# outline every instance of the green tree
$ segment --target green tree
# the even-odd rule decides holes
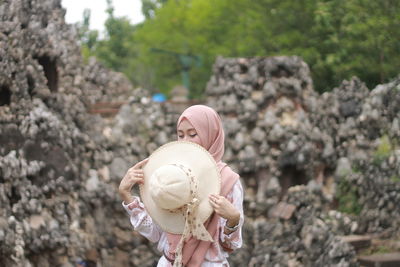
[[[95,53],[96,57],[108,67],[120,72],[124,72],[130,64],[131,59],[136,56],[133,48],[135,43],[134,40],[135,26],[131,25],[129,20],[124,17],[118,18],[114,16],[114,9],[111,0],[107,0],[108,6],[107,11],[108,17],[105,23],[106,34],[103,40],[98,41]]]
[[[359,77],[371,88],[397,75],[400,64],[399,58],[400,46],[400,3],[396,1],[385,0],[373,1],[343,0],[332,0],[330,1],[318,1],[313,28],[313,35],[314,45],[318,50],[320,57],[315,61],[310,62],[317,86],[324,89],[331,88],[339,84],[341,80],[349,78],[354,75]]]
[[[83,16],[83,21],[82,23],[78,23],[78,31],[79,37],[81,44],[82,54],[85,61],[92,55],[98,40],[98,31],[96,30],[90,30],[90,19],[91,13],[89,9],[84,9]]]
[[[342,81],[356,75],[371,88],[397,75],[400,68],[400,2],[396,0],[308,0],[301,1],[283,0],[189,0],[182,1],[149,0],[142,0],[146,19],[142,24],[133,26],[126,18],[114,18],[110,0],[108,12],[109,17],[106,23],[107,34],[105,39],[95,41],[93,45],[87,45],[102,62],[115,70],[124,72],[132,81],[154,91],[161,91],[166,93],[177,84],[181,84],[181,64],[178,58],[172,54],[151,52],[156,48],[181,54],[202,56],[202,66],[190,68],[191,92],[192,97],[201,96],[210,77],[213,63],[218,55],[229,57],[243,57],[289,55],[300,55],[310,66],[316,90],[321,92],[332,89]]]
[[[155,10],[161,7],[163,3],[167,2],[167,0],[142,0],[142,12],[146,19],[148,19],[153,18],[155,14]]]

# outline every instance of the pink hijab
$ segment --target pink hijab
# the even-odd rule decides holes
[[[178,120],[177,127],[186,118],[194,127],[200,139],[202,146],[207,149],[209,153],[213,156],[221,173],[221,195],[226,197],[227,194],[232,190],[233,186],[239,178],[239,175],[231,170],[231,168],[221,161],[224,151],[224,132],[221,120],[217,112],[208,106],[200,105],[195,105],[186,109],[181,115]],[[206,254],[213,242],[198,240],[192,237],[185,244],[183,248],[183,263],[185,266],[196,267],[200,266],[204,260]],[[213,238],[215,243],[219,241],[219,231],[218,226],[219,216],[213,213],[205,223],[205,227]],[[173,255],[182,235],[171,234],[167,233],[167,238],[170,245],[169,256]]]

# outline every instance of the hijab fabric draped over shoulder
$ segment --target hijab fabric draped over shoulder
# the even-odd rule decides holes
[[[186,119],[192,124],[196,131],[203,147],[211,154],[216,162],[221,174],[221,195],[226,196],[232,189],[239,178],[239,175],[233,171],[222,160],[224,152],[224,131],[220,117],[214,109],[204,105],[194,105],[185,110],[178,119],[177,126],[178,127],[182,121]],[[206,254],[212,243],[209,241],[201,241],[191,237],[185,244],[183,248],[183,264],[186,266],[200,266],[204,260]],[[205,226],[207,230],[213,238],[214,242],[218,242],[219,236],[218,226],[219,216],[213,213],[210,218],[206,221]],[[170,245],[169,255],[174,255],[176,247],[180,239],[181,235],[171,234],[167,233],[167,237]]]

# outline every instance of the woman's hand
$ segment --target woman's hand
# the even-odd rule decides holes
[[[214,210],[218,215],[227,220],[226,225],[229,227],[233,227],[239,224],[240,216],[240,212],[235,208],[233,204],[224,197],[219,195],[211,194],[210,193],[209,200],[209,201]]]
[[[144,180],[144,175],[142,167],[148,162],[148,158],[139,162],[129,169],[121,181],[119,187],[119,192],[120,196],[126,204],[132,203],[133,199],[133,198],[131,194],[132,187],[137,183],[139,183],[143,184]]]

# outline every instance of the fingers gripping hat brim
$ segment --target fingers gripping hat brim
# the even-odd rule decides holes
[[[211,194],[219,194],[221,189],[221,176],[216,163],[214,159],[210,153],[200,145],[191,142],[181,141],[176,141],[165,144],[152,153],[147,163],[144,168],[144,184],[140,186],[140,192],[141,198],[148,213],[151,217],[164,231],[175,234],[182,234],[185,224],[185,220],[182,212],[172,212],[158,207],[152,198],[150,193],[152,189],[150,186],[153,172],[162,166],[169,164],[180,164],[185,166],[190,169],[196,178],[198,185],[197,197],[200,202],[197,215],[200,218],[201,222],[205,222],[213,212],[213,209],[209,203],[208,196]]]

